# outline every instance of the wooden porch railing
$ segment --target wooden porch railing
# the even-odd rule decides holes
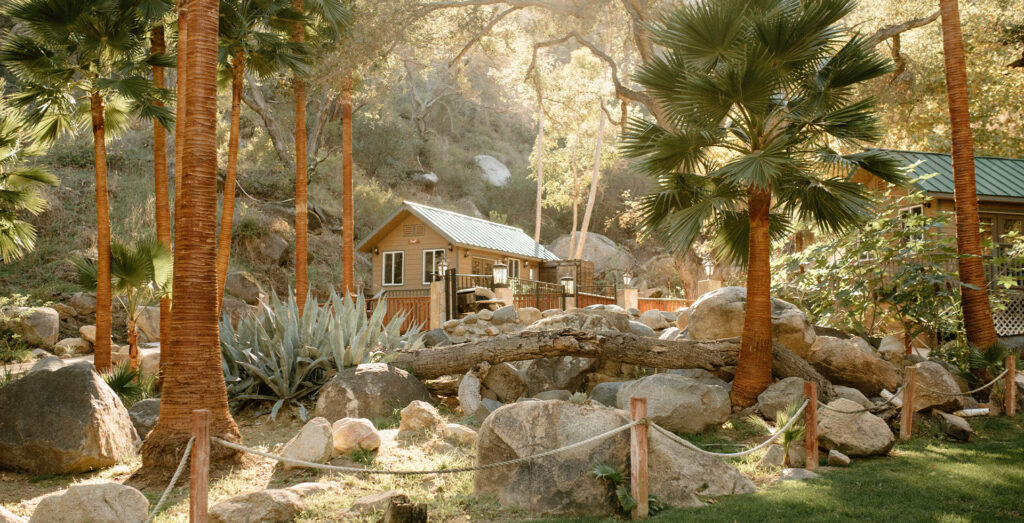
[[[371,298],[367,300],[368,313],[372,314],[381,301],[385,302],[387,307],[384,316],[385,325],[398,315],[404,314],[405,318],[402,325],[401,332],[405,333],[414,328],[424,329],[430,322],[430,298],[428,290],[408,290],[406,291],[386,291],[380,298]]]
[[[657,310],[669,312],[673,312],[682,308],[691,306],[695,300],[684,299],[680,298],[638,298],[638,309],[643,313],[652,310]]]

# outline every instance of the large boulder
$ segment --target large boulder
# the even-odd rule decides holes
[[[321,389],[316,403],[315,416],[323,417],[332,422],[345,417],[367,418],[373,420],[382,419],[415,400],[429,401],[429,392],[421,382],[405,371],[383,363],[370,363],[348,368],[341,371],[328,381]]]
[[[316,417],[307,422],[293,438],[287,442],[281,452],[283,457],[304,461],[318,463],[323,463],[331,459],[334,449],[334,441],[331,422],[322,417]],[[303,466],[285,461],[282,461],[285,470]]]
[[[61,474],[81,472],[113,465],[122,458],[134,454],[138,437],[126,409],[118,397],[95,371],[91,363],[82,362],[53,370],[40,370],[30,373],[0,389],[0,465],[39,474]]]
[[[617,407],[617,395],[624,382],[615,381],[598,383],[591,391],[590,396],[592,400],[604,405],[612,407]]]
[[[434,406],[428,402],[417,400],[412,402],[400,411],[401,418],[398,433],[402,433],[423,430],[432,430],[438,428],[444,424],[444,420]]]
[[[657,337],[657,333],[650,327],[646,324],[638,321],[630,320],[629,323],[630,332],[636,336],[647,337]]]
[[[349,454],[358,450],[366,450],[373,451],[381,446],[381,436],[371,421],[363,418],[343,418],[333,423],[332,428],[334,450],[336,454]]]
[[[135,428],[137,433],[141,438],[145,438],[155,425],[159,417],[160,403],[160,398],[150,398],[136,402],[128,411],[132,423]]]
[[[212,506],[209,510],[209,518],[211,523],[245,523],[278,522],[292,521],[295,517],[305,506],[301,495],[289,489],[268,489],[240,495],[220,502]]]
[[[788,377],[777,382],[771,385],[762,392],[758,397],[757,403],[758,409],[764,417],[773,420],[776,418],[777,413],[786,411],[790,405],[795,403],[800,404],[804,398],[804,379],[797,377]]]
[[[655,374],[624,384],[619,390],[617,396],[617,405],[619,409],[628,409],[631,397],[647,397],[647,415],[656,423],[669,430],[685,433],[693,433],[702,431],[707,428],[720,425],[726,421],[731,413],[731,406],[729,392],[725,387],[674,374]]]
[[[591,469],[596,462],[604,462],[621,469],[628,469],[629,431],[623,431],[609,437],[544,459],[478,472],[474,480],[477,494],[494,495],[501,504],[528,507],[538,514],[613,515],[617,508],[609,484],[592,476]],[[624,412],[605,408],[555,401],[531,401],[504,406],[493,413],[480,428],[477,448],[479,465],[524,457],[571,444],[614,429],[629,422]],[[649,431],[649,491],[670,505],[697,506],[701,504],[696,495],[716,496],[754,492],[754,484],[729,465],[685,448],[655,431]]]
[[[96,294],[92,292],[75,292],[70,299],[70,304],[79,315],[86,315],[94,313],[96,309]]]
[[[649,310],[641,314],[640,319],[641,323],[654,330],[661,330],[669,327],[670,325],[666,317],[658,310]]]
[[[527,390],[527,384],[525,379],[519,371],[512,365],[508,362],[491,366],[488,371],[483,381],[483,386],[487,389],[484,393],[486,398],[488,391],[495,396],[490,399],[495,399],[504,403],[508,403],[516,401],[520,397],[526,396]]]
[[[913,397],[913,404],[915,412],[922,411],[932,408],[948,412],[961,408],[963,404],[960,389],[951,373],[939,363],[932,361],[925,361],[915,365],[915,385]]]
[[[609,238],[603,235],[588,231],[584,244],[582,260],[593,262],[595,276],[611,270],[623,270],[628,269],[636,265],[636,260],[632,254]],[[546,247],[562,259],[575,259],[569,252],[571,238],[569,234],[564,234]]]
[[[538,393],[549,390],[565,390],[576,391],[581,390],[588,375],[597,368],[597,360],[582,357],[570,356],[563,356],[531,360],[519,363],[519,370],[527,385],[527,395],[532,396]]]
[[[28,520],[19,516],[0,506],[0,523],[24,523]]]
[[[79,331],[81,338],[85,340],[91,344],[95,344],[96,340],[96,329],[95,325],[84,325],[79,327]]]
[[[724,287],[701,296],[690,308],[687,327],[690,340],[715,340],[736,337],[742,334],[746,300],[746,289],[741,287]],[[804,313],[793,304],[775,298],[771,299],[773,339],[804,358],[815,340],[815,331]]]
[[[109,482],[110,483],[77,484],[70,487],[63,493],[46,496],[38,504],[29,522],[52,523],[139,523],[147,521],[149,501],[139,490],[122,484]]]
[[[510,183],[512,176],[508,167],[502,162],[496,158],[489,155],[482,154],[474,156],[473,159],[481,171],[481,178],[489,185],[495,187],[502,187],[506,186]]]
[[[152,342],[160,340],[160,306],[138,307],[138,318],[137,325],[139,332],[143,335],[145,340]]]
[[[93,349],[92,344],[82,338],[66,338],[57,342],[53,349],[53,353],[61,357],[71,357],[83,355],[91,353]]]
[[[22,340],[30,344],[49,348],[54,346],[58,341],[60,322],[60,317],[57,311],[49,307],[8,307],[0,311],[0,328],[6,328],[20,335]]]
[[[902,336],[888,335],[881,339],[877,352],[880,357],[895,365],[901,365],[906,352]]]
[[[264,293],[259,283],[253,275],[247,272],[232,272],[227,275],[225,279],[225,291],[231,295],[241,300],[250,305],[257,305],[264,295]]]
[[[877,396],[883,388],[894,392],[899,385],[900,378],[894,367],[884,360],[864,353],[850,340],[821,336],[815,343],[814,348],[811,352],[808,361],[815,369],[835,384],[856,388],[868,396]]]
[[[564,312],[560,312],[543,318],[528,326],[523,330],[532,331],[561,330],[568,328],[590,332],[616,331],[623,332],[630,332],[628,316],[624,313],[603,310],[589,309],[577,309]]]
[[[849,414],[836,411],[855,411],[863,409],[858,403],[840,397],[828,403],[828,408],[818,408],[818,428],[819,444],[829,450],[835,450],[852,457],[860,456],[883,455],[889,451],[895,442],[895,437],[884,420],[868,412]]]

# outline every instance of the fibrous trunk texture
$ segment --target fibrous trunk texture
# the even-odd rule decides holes
[[[742,408],[752,405],[760,394],[771,382],[772,340],[772,327],[770,295],[770,258],[771,250],[769,230],[769,211],[772,197],[767,191],[751,190],[748,200],[748,205],[750,228],[747,285],[747,297],[739,360],[731,394],[732,406]]]
[[[94,364],[97,370],[103,371],[111,367],[111,358],[112,296],[110,266],[110,231],[105,138],[104,100],[100,92],[93,92],[90,96],[94,152],[95,190],[97,225],[97,285],[94,356]]]
[[[214,0],[190,0],[187,67],[189,72],[186,104],[189,108],[183,160],[180,214],[176,218],[173,286],[176,297],[170,337],[164,348],[163,389],[158,422],[144,443],[142,453],[145,467],[175,467],[191,432],[191,412],[197,408],[211,411],[211,435],[234,441],[240,440],[238,429],[230,415],[222,370],[216,309],[217,302],[216,259],[217,199],[216,87],[218,42],[218,2]],[[210,460],[219,461],[238,458],[237,452],[213,444]]]
[[[296,271],[296,299],[300,316],[303,312],[308,292],[307,272],[308,230],[306,141],[306,84],[297,71],[293,77],[295,123],[294,127],[296,158],[295,199]],[[294,24],[292,34],[293,41],[300,43],[305,41],[304,25],[301,20]],[[303,12],[303,0],[294,0],[292,7],[298,12]]]
[[[961,288],[961,298],[967,341],[986,350],[997,342],[988,294],[981,245],[972,133],[970,126],[969,103],[963,42],[957,0],[940,0],[941,21],[948,101],[951,124],[955,211],[960,280],[967,285]]]
[[[353,127],[352,119],[353,115],[353,94],[354,89],[352,77],[350,73],[344,80],[341,100],[342,108],[343,141],[342,143],[343,163],[342,167],[343,189],[343,283],[346,294],[355,293],[354,258],[354,195],[353,168],[353,139],[352,135]]]
[[[217,269],[217,308],[218,314],[221,308],[230,258],[236,185],[238,149],[239,145],[239,129],[245,61],[245,55],[240,48],[235,54],[232,66],[232,90],[227,169],[225,179],[221,223],[216,265]]]
[[[153,124],[154,144],[154,177],[155,199],[155,217],[158,241],[170,252],[172,242],[168,176],[166,130],[161,123],[154,120]],[[170,334],[171,298],[169,294],[160,299],[160,312],[159,333],[162,340]],[[151,52],[155,55],[161,55],[166,52],[165,33],[162,23],[153,29],[151,37]],[[162,67],[153,67],[153,78],[154,86],[161,89],[165,87],[165,75]]]

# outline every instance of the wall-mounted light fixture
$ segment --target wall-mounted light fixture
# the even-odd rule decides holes
[[[373,253],[375,256],[380,254],[380,252],[379,247],[374,247],[373,249]]]
[[[447,248],[449,252],[453,252],[454,248],[453,244],[449,243]]]

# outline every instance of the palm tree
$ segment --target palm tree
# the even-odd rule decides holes
[[[33,134],[25,124],[22,115],[8,105],[6,99],[1,94],[5,92],[6,82],[0,77],[0,262],[7,263],[21,258],[35,247],[36,232],[34,226],[18,218],[22,212],[37,215],[47,208],[47,202],[39,192],[43,187],[59,185],[57,178],[43,168],[17,167],[24,159],[42,154],[42,147],[24,136]]]
[[[190,0],[188,8],[187,69],[188,73],[187,98],[182,102],[188,106],[188,128],[183,155],[181,194],[183,204],[176,218],[173,285],[175,292],[171,336],[163,351],[163,390],[158,421],[142,447],[143,464],[152,467],[172,467],[177,464],[180,452],[189,438],[191,412],[195,409],[211,410],[211,435],[237,442],[241,437],[229,411],[220,353],[216,290],[217,154],[216,134],[218,47],[218,0]],[[211,447],[211,460],[221,460],[238,456],[222,446]]]
[[[840,20],[854,8],[854,0],[823,0],[797,3],[784,0],[704,0],[668,10],[652,28],[653,36],[664,52],[639,69],[636,79],[648,89],[674,129],[634,118],[629,124],[622,148],[627,156],[636,159],[635,170],[657,178],[658,190],[643,200],[644,230],[665,240],[677,250],[685,250],[707,226],[719,252],[748,268],[746,310],[738,366],[732,390],[733,406],[748,407],[771,381],[772,335],[770,292],[770,243],[786,234],[794,220],[808,221],[827,232],[839,232],[861,222],[873,210],[863,187],[848,180],[855,168],[866,167],[891,183],[906,182],[899,165],[883,153],[868,151],[843,154],[834,148],[855,149],[880,137],[881,131],[873,100],[856,98],[856,84],[885,74],[892,68],[888,61],[875,54],[870,43],[841,25]]]
[[[959,276],[964,285],[961,291],[961,298],[967,341],[986,350],[997,342],[987,288],[981,245],[972,133],[970,126],[969,103],[963,42],[957,0],[940,0],[940,8],[948,103],[951,124],[957,247],[959,256]]]
[[[341,103],[342,108],[343,142],[342,146],[343,210],[343,289],[346,296],[350,295],[355,292],[354,261],[354,202],[352,140],[353,124],[352,126],[354,88],[352,75],[350,72],[343,81]]]
[[[152,65],[170,66],[164,56],[151,55],[145,44],[148,24],[139,6],[146,2],[125,0],[116,6],[105,0],[17,0],[4,7],[4,13],[25,25],[27,32],[10,35],[0,53],[0,62],[6,63],[18,79],[21,90],[11,98],[13,105],[26,108],[26,122],[38,129],[38,138],[47,144],[61,135],[74,132],[90,118],[93,136],[97,219],[97,246],[99,281],[97,297],[95,364],[100,371],[110,366],[111,293],[110,282],[110,231],[105,138],[120,131],[129,120],[130,112],[170,126],[171,116],[164,106],[156,105],[166,94],[153,87],[148,77],[148,67]]]
[[[258,77],[267,77],[285,67],[301,72],[304,66],[305,53],[303,48],[287,42],[280,33],[272,30],[271,25],[281,19],[295,19],[287,0],[222,0],[220,6],[219,32],[220,36],[220,54],[222,63],[231,76],[231,107],[227,165],[217,259],[218,311],[222,301],[230,257],[237,167],[242,90],[246,71],[254,72]]]
[[[167,153],[166,131],[165,127],[155,120],[153,126],[154,184],[155,200],[155,216],[157,240],[162,244],[169,248],[172,242],[171,233],[171,221]],[[150,43],[151,54],[158,56],[166,54],[165,28],[161,18],[151,30]],[[161,340],[169,335],[170,326],[171,302],[169,294],[160,299],[160,317],[159,328]],[[153,86],[159,89],[165,89],[164,67],[158,65],[153,67]]]
[[[158,240],[146,239],[129,246],[116,241],[111,242],[111,286],[114,294],[126,312],[127,318],[127,335],[129,342],[129,361],[131,370],[138,369],[140,360],[138,347],[137,322],[144,309],[169,294],[171,279],[171,257],[166,247]],[[72,258],[71,262],[76,269],[79,285],[89,290],[96,290],[98,281],[97,264],[92,260],[81,258]]]

